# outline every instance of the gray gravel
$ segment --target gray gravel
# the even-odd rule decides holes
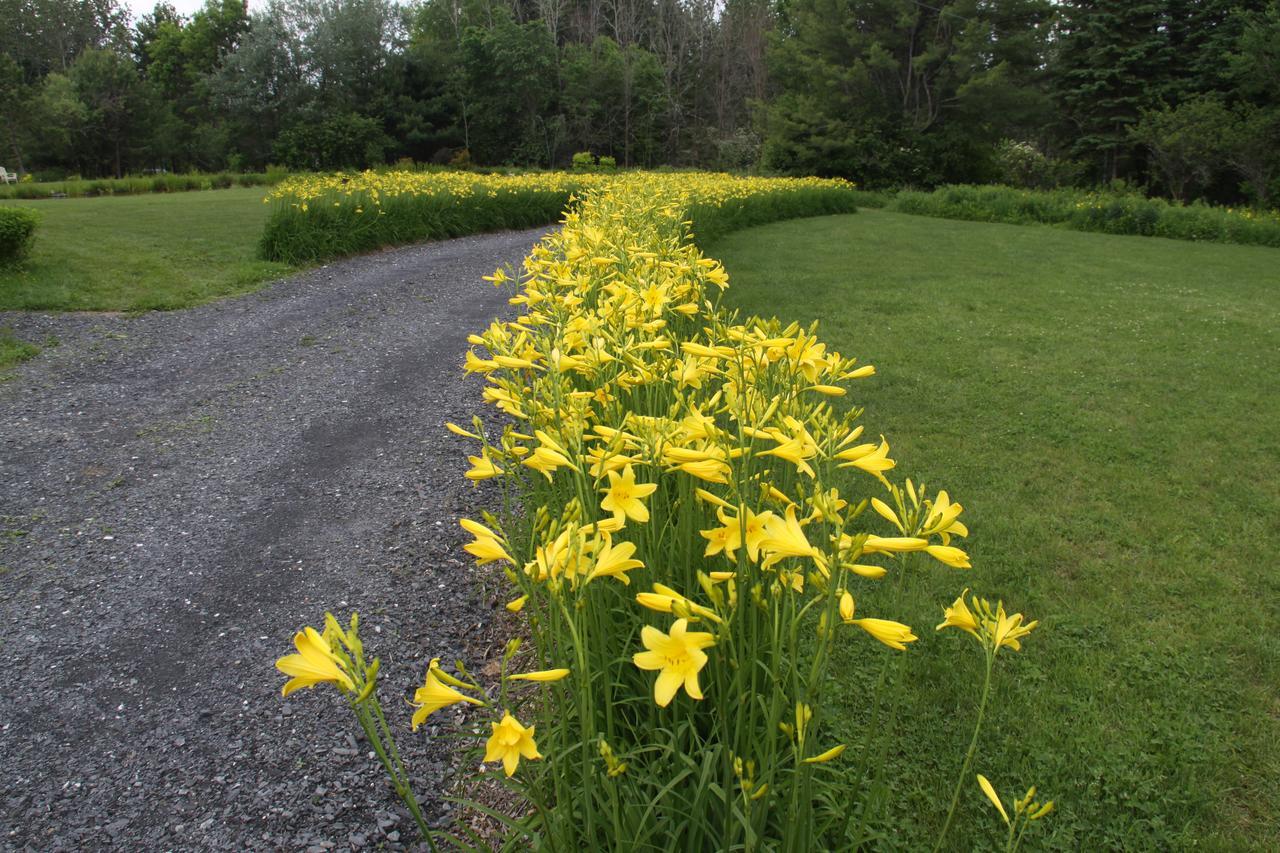
[[[0,751],[4,772],[2,845],[12,849],[309,849],[394,848],[411,844],[415,832],[337,694],[327,687],[279,697],[284,678],[272,667],[302,624],[320,625],[324,610],[361,612],[366,647],[384,660],[382,697],[430,816],[448,819],[437,794],[447,785],[452,762],[445,742],[408,734],[409,697],[430,656],[465,657],[478,669],[498,651],[489,635],[497,602],[460,546],[466,539],[455,518],[474,511],[485,495],[464,481],[466,443],[442,430],[444,420],[467,421],[479,408],[479,384],[460,375],[466,336],[508,310],[504,295],[479,279],[502,263],[518,264],[541,231],[474,237],[395,250],[336,263],[246,296],[182,312],[137,316],[0,314],[21,338],[61,341],[0,385]]]

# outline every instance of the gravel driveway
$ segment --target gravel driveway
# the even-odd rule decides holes
[[[519,264],[541,230],[457,239],[350,259],[275,284],[258,293],[182,312],[137,316],[0,314],[0,322],[31,341],[54,335],[61,341],[0,385],[0,749],[4,772],[4,846],[14,849],[337,849],[402,846],[414,840],[413,829],[334,690],[325,688],[279,697],[284,678],[272,666],[302,624],[320,625],[324,611],[359,611],[367,649],[384,660],[382,696],[429,814],[445,814],[433,797],[446,784],[450,760],[443,743],[409,732],[406,699],[423,676],[427,657],[466,658],[478,670],[496,652],[487,637],[496,600],[460,546],[467,539],[455,523],[485,496],[463,480],[465,442],[442,430],[444,420],[467,421],[479,408],[479,384],[461,377],[465,337],[507,310],[504,295],[479,279],[502,263]]]

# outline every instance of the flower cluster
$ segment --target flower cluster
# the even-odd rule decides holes
[[[759,205],[785,205],[848,185],[824,181],[631,174],[585,194],[559,230],[535,247],[519,273],[501,269],[488,279],[495,285],[518,285],[511,299],[524,313],[473,335],[464,369],[485,379],[483,399],[508,417],[501,432],[450,424],[451,432],[470,441],[468,479],[499,483],[515,512],[461,522],[478,563],[502,563],[517,593],[507,608],[525,615],[541,659],[570,663],[583,677],[575,681],[576,704],[543,711],[540,743],[548,756],[583,756],[589,743],[607,744],[613,764],[599,768],[606,785],[576,760],[558,762],[547,785],[544,831],[574,845],[604,843],[607,837],[641,838],[655,830],[632,822],[630,803],[650,803],[672,835],[697,848],[721,831],[765,838],[808,833],[805,843],[840,845],[841,821],[816,819],[814,785],[837,778],[844,745],[823,740],[824,691],[832,652],[846,625],[898,652],[918,637],[892,614],[858,613],[857,599],[888,577],[900,583],[909,565],[968,570],[962,506],[945,491],[890,479],[897,465],[887,438],[869,434],[849,393],[876,368],[828,348],[812,326],[734,315],[718,305],[729,274],[691,240],[691,226]],[[730,772],[740,779],[739,792],[703,793],[708,816],[677,828],[672,755],[701,757],[713,779]],[[557,821],[557,813],[597,818]]]
[[[413,699],[415,728],[439,709],[464,704],[503,709],[484,743],[484,761],[502,762],[503,776],[529,803],[507,825],[514,838],[555,848],[714,849],[852,849],[861,845],[870,809],[858,796],[888,749],[873,718],[858,750],[838,741],[829,719],[832,658],[839,646],[883,669],[879,685],[902,683],[884,676],[919,637],[893,613],[912,574],[970,570],[964,509],[948,492],[902,478],[888,438],[868,430],[852,393],[876,368],[828,347],[813,326],[734,314],[719,304],[730,277],[720,262],[702,255],[693,236],[767,220],[839,209],[852,197],[847,182],[696,174],[625,174],[581,183],[559,229],[535,246],[519,270],[499,269],[485,279],[511,291],[518,318],[495,321],[470,337],[463,369],[484,379],[483,400],[504,415],[495,429],[480,418],[447,429],[465,442],[466,478],[500,492],[502,511],[459,521],[477,565],[497,564],[513,586],[507,609],[522,616],[538,671],[507,677],[515,641],[504,655],[499,697],[491,697],[458,665],[453,676],[433,661]],[[989,651],[980,725],[996,649],[1017,645],[1035,625],[963,594],[945,622],[977,636]],[[281,188],[301,206],[348,190],[374,202],[430,191],[443,176],[370,175],[336,185],[320,180]],[[363,688],[330,639],[304,631],[296,655],[281,661],[294,687],[329,681],[348,693]],[[511,698],[510,681],[559,682],[572,670],[573,679]],[[875,713],[892,702],[879,689],[868,700]],[[961,776],[974,755],[976,731]]]

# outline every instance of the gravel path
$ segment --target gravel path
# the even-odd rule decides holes
[[[4,820],[0,846],[16,849],[338,849],[403,846],[415,838],[413,829],[334,690],[301,691],[282,701],[274,659],[290,651],[293,630],[321,622],[324,611],[360,611],[367,649],[383,658],[383,698],[420,792],[430,800],[447,782],[449,759],[443,744],[409,732],[407,699],[431,655],[483,665],[492,610],[497,604],[460,546],[467,539],[455,523],[484,497],[463,479],[465,443],[442,430],[444,420],[467,421],[479,408],[479,384],[460,378],[465,337],[508,309],[503,295],[479,279],[501,263],[519,264],[540,230],[465,238],[354,258],[276,283],[256,294],[181,312],[140,316],[0,314],[20,337],[61,341],[0,385],[0,649],[4,661],[0,709]],[[440,819],[444,806],[429,800],[426,810]]]

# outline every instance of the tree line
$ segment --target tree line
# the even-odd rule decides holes
[[[632,167],[665,165],[845,176],[869,187],[1003,180],[1033,186],[1130,182],[1176,197],[1269,203],[1280,179],[1280,0],[520,0],[276,0],[252,12],[242,0],[211,0],[189,18],[162,2],[135,21],[116,0],[0,0],[0,120],[4,121],[3,158],[22,172],[94,176],[148,170],[368,167],[405,158],[445,164],[564,166],[578,151],[591,151]]]

